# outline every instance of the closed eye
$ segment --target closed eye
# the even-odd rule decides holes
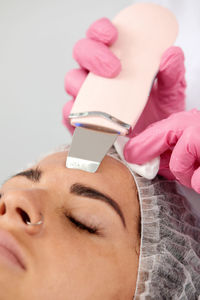
[[[80,222],[74,218],[72,216],[68,215],[65,214],[65,215],[73,225],[75,225],[78,229],[87,231],[91,234],[98,234],[98,228],[95,226],[91,226],[93,225],[88,226]]]

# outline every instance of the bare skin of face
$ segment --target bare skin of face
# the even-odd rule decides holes
[[[0,228],[10,232],[20,245],[25,260],[25,269],[11,265],[0,254],[0,300],[26,299],[33,300],[39,299],[44,300],[131,300],[134,295],[137,277],[140,243],[138,224],[140,214],[136,188],[133,178],[128,169],[120,162],[108,156],[105,157],[96,173],[90,173],[79,170],[69,169],[65,167],[67,152],[60,152],[48,156],[31,168],[37,170],[36,179],[30,171],[28,178],[26,172],[13,177],[4,183],[1,188],[0,211]],[[27,225],[25,218],[34,223],[41,219],[40,212],[44,217],[44,224],[36,226]]]

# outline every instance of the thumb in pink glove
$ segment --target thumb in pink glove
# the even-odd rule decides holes
[[[70,124],[68,117],[76,97],[80,88],[87,76],[88,72],[92,72],[100,76],[111,78],[117,76],[121,69],[121,65],[119,59],[113,54],[109,48],[110,45],[114,43],[117,38],[117,30],[111,22],[108,19],[104,18],[93,23],[87,32],[87,38],[81,40],[76,43],[73,53],[74,57],[81,67],[80,69],[74,69],[67,73],[65,79],[65,88],[68,94],[72,96],[72,100],[66,103],[63,109],[63,123],[73,134],[74,128]],[[184,110],[185,106],[185,96],[184,92],[186,87],[185,80],[184,56],[182,50],[178,47],[170,47],[163,55],[160,66],[160,69],[157,75],[157,80],[155,81],[146,106],[143,112],[130,136],[140,133],[143,130],[150,124],[154,122],[167,117],[172,113]]]
[[[176,113],[165,119],[157,122],[149,126],[141,133],[135,137],[129,140],[129,142],[125,145],[124,152],[125,159],[129,162],[137,164],[142,164],[158,156],[161,158],[159,174],[169,179],[176,179],[182,184],[190,188],[192,188],[198,193],[200,193],[200,134],[199,136],[200,128],[200,111],[194,110]]]

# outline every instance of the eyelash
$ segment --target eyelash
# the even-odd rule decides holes
[[[93,225],[88,226],[80,222],[72,216],[66,213],[65,212],[65,217],[76,227],[81,230],[86,231],[91,234],[95,234],[98,235],[99,233],[99,231],[97,227],[95,226],[91,226]]]

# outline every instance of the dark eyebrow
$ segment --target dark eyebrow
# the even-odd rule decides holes
[[[93,188],[90,187],[79,183],[74,183],[70,188],[70,193],[81,196],[86,197],[87,197],[103,201],[112,207],[117,213],[120,217],[122,221],[124,227],[126,227],[126,224],[124,216],[120,207],[119,204],[110,197]]]
[[[74,183],[70,188],[70,193],[81,196],[86,197],[92,198],[94,199],[103,201],[112,207],[117,213],[120,217],[124,227],[126,228],[126,224],[124,216],[120,207],[118,203],[110,197],[93,188],[90,187],[79,183]],[[23,176],[30,180],[34,182],[39,182],[42,175],[42,172],[38,167],[34,169],[31,169],[18,173],[11,177],[12,178],[19,176]]]
[[[23,176],[30,180],[34,182],[39,182],[42,174],[42,171],[37,167],[38,168],[26,170],[16,174],[15,175],[10,178],[13,178],[19,176]]]

